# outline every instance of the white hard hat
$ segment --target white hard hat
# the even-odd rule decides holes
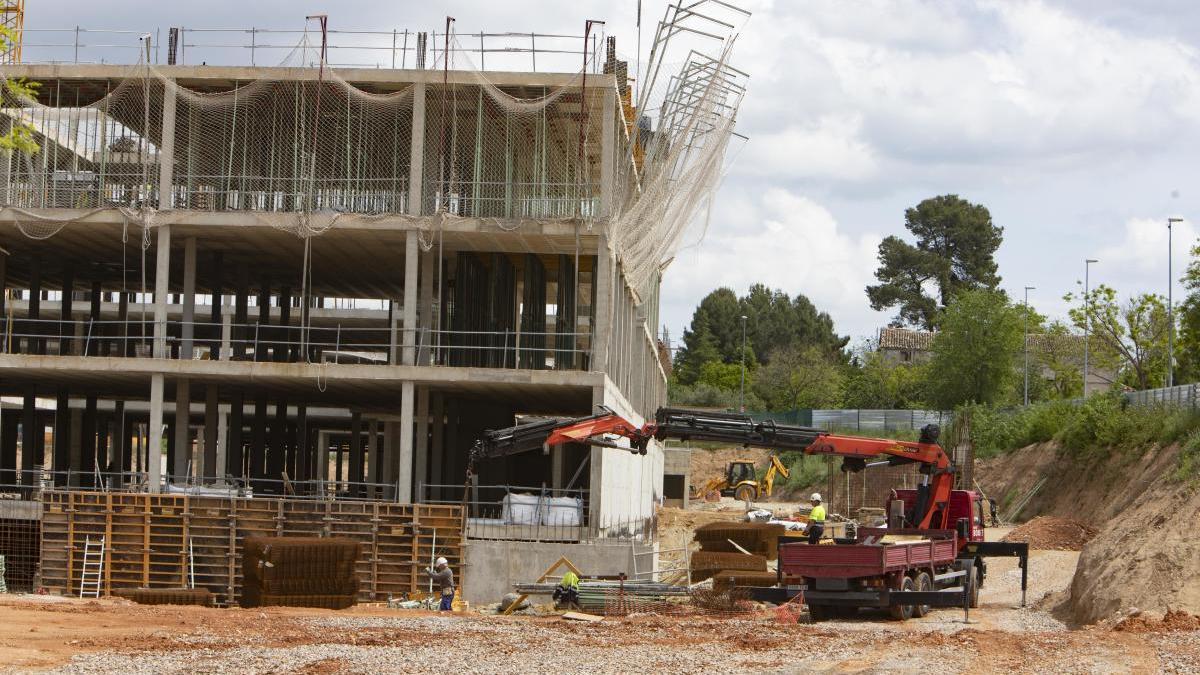
[[[448,563],[447,559],[444,557],[439,557],[436,561],[436,565],[440,566],[445,565],[449,564]]]
[[[818,502],[822,501],[822,496],[818,493],[812,493],[811,498],[810,496],[810,501],[814,501]]]

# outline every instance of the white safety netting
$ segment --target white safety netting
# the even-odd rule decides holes
[[[648,60],[638,70],[642,82],[630,83],[611,49],[603,70],[617,74],[617,91],[611,91],[612,79],[586,75],[596,64],[583,64],[579,72],[535,79],[546,84],[522,85],[475,67],[461,44],[424,72],[423,116],[417,120],[413,80],[398,74],[375,74],[365,83],[347,81],[341,71],[321,66],[319,36],[307,34],[277,69],[260,69],[252,80],[204,78],[176,81],[154,66],[141,63],[104,82],[63,80],[44,83],[37,101],[6,91],[0,104],[0,126],[30,125],[42,150],[32,156],[9,152],[0,157],[0,201],[4,216],[30,238],[45,238],[104,209],[119,209],[127,221],[148,229],[193,211],[235,211],[257,215],[263,222],[307,238],[352,221],[407,222],[419,216],[424,248],[433,246],[433,234],[455,218],[483,219],[509,230],[548,220],[573,222],[586,232],[602,221],[630,286],[643,293],[692,231],[702,236],[714,192],[722,177],[746,78],[729,64],[735,32],[747,14],[723,2],[712,4],[729,18],[671,7],[659,24]],[[424,151],[413,156],[414,125],[422,125]]]

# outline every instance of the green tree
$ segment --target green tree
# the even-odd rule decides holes
[[[1177,382],[1194,382],[1200,379],[1200,242],[1191,249],[1192,258],[1181,281],[1189,293],[1177,309],[1178,331],[1176,349],[1176,369],[1175,378]]]
[[[1075,335],[1067,324],[1056,320],[1039,330],[1038,334],[1031,339],[1030,370],[1031,400],[1070,399],[1082,395],[1082,370],[1083,346],[1081,336]]]
[[[1166,377],[1168,322],[1165,298],[1159,295],[1145,293],[1130,298],[1123,304],[1118,301],[1116,291],[1103,284],[1090,291],[1086,298],[1081,295],[1067,294],[1064,299],[1070,302],[1081,302],[1084,306],[1073,307],[1068,313],[1076,327],[1083,329],[1086,321],[1085,305],[1090,305],[1091,345],[1089,356],[1097,364],[1116,364],[1119,382],[1138,389],[1145,389],[1164,385]]]
[[[898,307],[900,321],[933,331],[939,313],[962,291],[972,289],[995,289],[1000,281],[994,255],[1002,240],[1003,228],[993,224],[987,207],[971,203],[955,195],[945,195],[925,200],[905,212],[905,226],[916,238],[915,246],[895,236],[886,237],[880,244],[878,257],[880,264],[875,276],[881,283],[865,288],[871,307],[876,310]],[[936,288],[936,296],[926,293],[931,285]]]
[[[847,370],[844,387],[843,406],[849,408],[876,409],[911,409],[924,407],[924,365],[908,363],[891,363],[881,354],[876,351],[864,351]]]
[[[926,370],[930,402],[946,409],[966,403],[995,404],[1011,394],[1020,372],[1014,367],[1023,347],[1023,310],[1018,306],[1013,306],[1003,292],[990,290],[966,290],[958,293],[939,319],[939,330],[932,342],[933,357]]]
[[[712,361],[731,362],[739,357],[742,341],[739,299],[732,290],[722,287],[711,292],[703,298],[695,311],[689,328],[684,331],[681,348],[677,352],[674,366],[680,382],[688,386],[698,381],[704,364]]]
[[[763,357],[764,362],[769,361],[773,353],[784,347],[796,344],[815,346],[832,355],[840,353],[850,338],[837,335],[831,318],[827,313],[819,311],[808,298],[801,294],[791,297],[783,291],[772,289],[762,284],[753,284],[745,296],[739,299],[740,315],[747,316],[747,340]]]
[[[839,358],[848,338],[836,334],[829,314],[819,311],[803,294],[792,297],[782,291],[771,289],[761,284],[755,284],[740,298],[729,288],[719,288],[708,294],[695,309],[690,326],[684,331],[681,348],[677,351],[674,366],[679,383],[690,386],[699,382],[705,364],[715,361],[740,365],[742,357],[743,333],[742,315],[746,317],[745,325],[746,363],[748,371],[755,368],[760,361],[767,362],[778,349],[794,345],[814,346],[831,356]]]
[[[8,130],[0,135],[0,149],[13,150],[27,154],[35,154],[40,148],[34,138],[34,128],[27,123],[13,121],[9,119]],[[5,77],[3,81],[5,103],[36,98],[40,84],[23,78],[17,79]],[[13,43],[15,36],[11,30],[0,26],[0,42],[7,47]]]
[[[841,365],[836,358],[818,346],[794,344],[776,350],[767,363],[762,366],[755,378],[754,391],[771,410],[781,411],[799,408],[821,408],[838,407],[841,403],[842,378]]]

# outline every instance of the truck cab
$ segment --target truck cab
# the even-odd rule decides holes
[[[968,525],[965,540],[971,542],[984,542],[984,511],[982,497],[974,490],[952,490],[948,505],[950,513],[946,523],[948,529],[958,529],[959,520],[967,519]],[[913,513],[917,500],[918,491],[914,489],[897,489],[895,498],[889,501],[887,512],[889,515],[888,528],[912,527]],[[893,523],[892,514],[902,514],[903,522]],[[901,506],[893,506],[898,501]],[[935,522],[940,519],[935,514]]]

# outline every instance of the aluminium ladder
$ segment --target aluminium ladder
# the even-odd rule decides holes
[[[105,538],[100,536],[98,544],[93,545],[89,536],[85,540],[85,546],[80,577],[80,585],[79,598],[89,596],[93,598],[98,598],[100,593],[105,551]]]

